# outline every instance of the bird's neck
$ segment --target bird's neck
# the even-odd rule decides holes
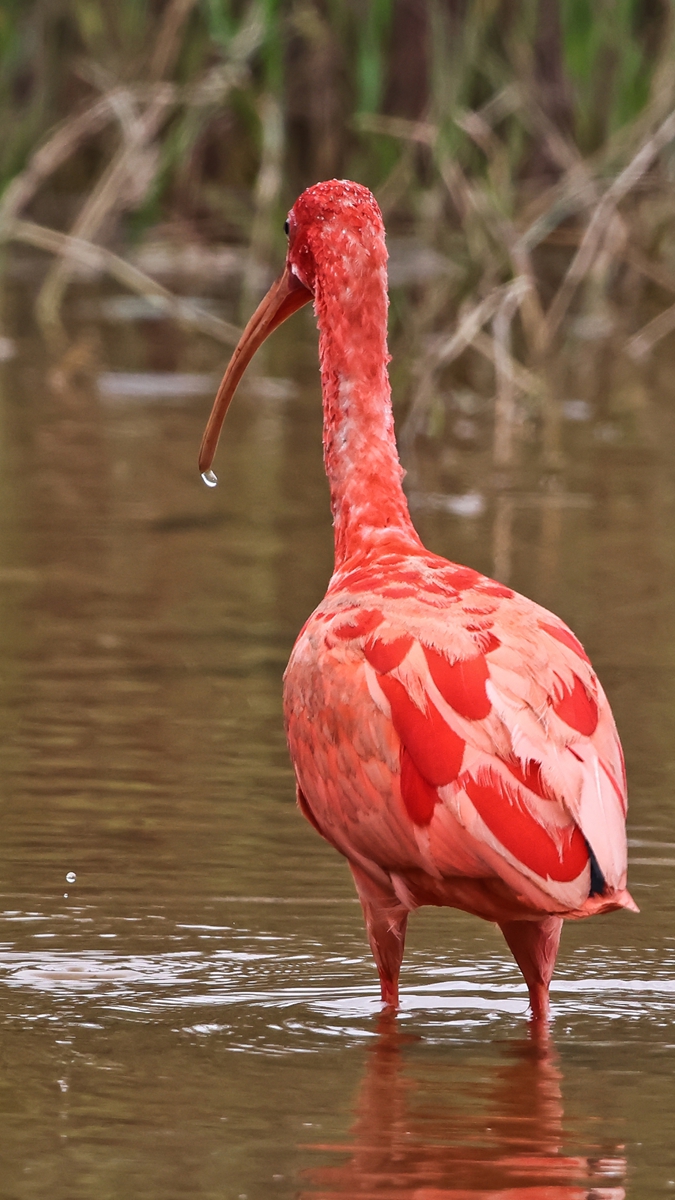
[[[422,545],[413,527],[402,485],[403,473],[396,446],[388,371],[387,326],[388,299],[385,265],[373,270],[372,263],[365,262],[363,273],[350,271],[348,276],[339,263],[327,279],[317,280],[315,304],[319,328],[319,350],[323,398],[323,440],[325,469],[329,480],[335,540],[335,571],[355,559],[400,547],[401,552],[418,552]]]

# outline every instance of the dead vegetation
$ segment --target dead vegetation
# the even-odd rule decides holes
[[[368,20],[359,22],[348,5],[329,11],[319,0],[292,0],[273,9],[256,0],[243,7],[215,0],[175,0],[133,8],[137,41],[126,57],[122,31],[131,18],[130,1],[85,0],[78,36],[89,53],[76,55],[67,67],[79,82],[79,102],[26,153],[23,167],[8,177],[0,201],[0,242],[29,244],[54,256],[35,301],[36,319],[52,345],[67,342],[62,316],[64,295],[78,267],[107,274],[172,318],[228,345],[236,339],[236,327],[181,299],[132,261],[124,246],[109,244],[129,214],[174,213],[186,204],[195,229],[195,213],[219,210],[245,247],[241,305],[248,310],[282,244],[277,233],[285,204],[320,171],[354,174],[376,190],[388,224],[436,253],[448,269],[420,279],[399,304],[398,343],[412,346],[402,444],[410,459],[417,440],[438,431],[449,389],[460,381],[467,354],[485,363],[492,383],[492,455],[495,468],[506,472],[517,457],[524,415],[535,416],[545,460],[554,466],[560,455],[559,356],[574,327],[604,347],[609,341],[631,370],[675,329],[675,229],[669,209],[675,128],[675,28],[670,5],[646,19],[637,1],[613,21],[598,17],[598,55],[571,86],[584,30],[565,27],[566,11],[553,0],[511,6],[507,22],[500,4],[458,6],[398,0],[374,5]],[[34,218],[35,201],[96,147],[99,164],[69,229],[58,229]],[[614,65],[600,128],[597,89],[589,84],[602,61],[603,38],[613,45]],[[226,161],[221,182],[204,164],[227,115]],[[427,41],[411,39],[408,60],[396,52],[413,16]],[[116,46],[106,60],[101,47]]]

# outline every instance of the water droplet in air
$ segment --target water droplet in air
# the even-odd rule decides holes
[[[63,898],[68,898],[68,893],[64,893],[63,896]]]
[[[66,881],[69,883],[74,883],[77,877],[75,872],[69,871],[66,875]]]
[[[217,477],[213,470],[209,470],[201,473],[201,477],[206,486],[212,488],[217,486]]]

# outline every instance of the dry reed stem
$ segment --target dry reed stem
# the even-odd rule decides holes
[[[150,147],[171,107],[179,103],[189,108],[208,108],[223,102],[228,93],[243,82],[250,58],[264,37],[264,25],[258,2],[252,0],[230,45],[228,60],[209,69],[203,78],[183,89],[167,82],[113,86],[91,107],[61,124],[31,158],[26,168],[10,183],[0,201],[0,241],[19,240],[54,253],[60,259],[49,272],[36,302],[37,319],[46,333],[60,331],[60,306],[75,262],[106,270],[119,282],[151,300],[172,317],[185,323],[186,304],[128,262],[91,241],[108,219],[131,199],[140,203],[156,174],[157,160],[152,160]],[[70,234],[63,234],[18,218],[40,187],[85,141],[98,133],[114,118],[119,122],[124,142],[85,203]],[[180,33],[197,0],[174,0],[167,7],[151,63],[150,76],[156,78],[171,70],[181,47]],[[227,345],[237,341],[237,329],[193,305],[188,322]],[[96,64],[85,64],[88,76],[96,86],[106,86],[109,82]]]
[[[354,118],[354,125],[361,131],[387,135],[398,139],[416,141],[433,147],[437,142],[439,134],[439,126],[434,122],[370,113],[361,113]],[[492,133],[492,123],[503,119],[517,109],[522,103],[518,85],[508,84],[477,110],[461,109],[452,117],[461,129],[465,121],[470,127],[473,122]]]
[[[675,112],[671,112],[655,133],[644,143],[628,165],[613,182],[596,205],[577,252],[549,308],[546,319],[548,346],[552,342],[568,309],[576,289],[591,267],[607,231],[610,220],[617,206],[642,178],[665,146],[675,138]]]
[[[495,579],[504,584],[508,584],[511,580],[513,536],[513,528],[515,509],[513,496],[507,493],[497,494],[496,501],[496,509],[494,518],[492,547],[493,551],[493,574]]]
[[[659,341],[675,330],[675,304],[671,306],[651,320],[626,342],[625,349],[629,356],[636,361],[645,358]]]
[[[167,7],[165,13],[150,63],[149,72],[151,80],[161,80],[171,72],[181,49],[181,32],[186,21],[196,4],[196,0],[173,0]]]
[[[535,90],[530,82],[527,93],[527,102],[520,114],[544,140],[548,152],[564,172],[563,177],[545,194],[537,198],[536,205],[540,212],[520,238],[530,249],[551,237],[562,221],[595,204],[601,199],[599,182],[592,172],[601,172],[617,150],[616,138],[600,155],[585,161],[574,144],[560,133],[538,103]],[[603,243],[607,260],[605,274],[609,274],[611,259],[628,261],[645,275],[670,290],[675,290],[674,281],[662,267],[651,262],[637,250],[627,245],[628,228],[616,212],[613,220],[621,223],[608,228]],[[644,141],[645,116],[653,129],[655,114],[663,108],[664,99],[661,94],[630,127],[619,134],[624,151],[629,140]],[[579,247],[583,237],[579,230],[559,231],[554,240]]]
[[[79,147],[84,141],[102,130],[115,115],[115,107],[119,94],[125,92],[127,88],[116,88],[89,108],[59,125],[44,145],[34,152],[26,168],[15,177],[7,187],[0,201],[0,230],[4,223],[19,215],[33,197],[45,180],[59,168]]]
[[[538,378],[514,359],[505,345],[496,351],[494,339],[482,332],[483,326],[494,317],[500,306],[510,297],[515,297],[519,306],[530,285],[526,278],[519,278],[492,290],[490,294],[461,317],[458,327],[450,338],[438,341],[430,353],[428,362],[421,376],[400,434],[400,441],[403,452],[411,451],[432,397],[438,372],[457,358],[471,345],[494,365],[499,356],[499,369],[517,388],[528,394],[541,395],[542,386]]]
[[[615,251],[616,258],[628,264],[641,274],[664,290],[675,294],[675,275],[660,263],[656,263],[635,246],[624,244]],[[549,234],[546,240],[554,245],[573,246],[578,246],[583,235],[579,229],[564,229],[553,231]]]
[[[621,257],[639,272],[665,290],[675,293],[675,276],[666,268],[659,263],[655,263],[635,247],[626,245]]]
[[[466,181],[464,192],[466,199],[480,218],[507,250],[515,278],[522,277],[528,281],[528,287],[521,295],[521,313],[524,332],[532,356],[538,357],[545,340],[545,318],[528,247],[522,241],[512,220],[501,213],[487,191],[476,186],[472,186]],[[494,133],[487,117],[488,112],[493,119],[497,119],[503,109],[485,105],[481,110],[458,113],[455,121],[481,149],[492,162],[504,151],[503,143]],[[509,94],[509,111],[514,112],[522,105],[518,89],[514,87]]]
[[[552,378],[554,365],[550,358],[545,365],[546,369],[542,374],[542,390],[540,404],[542,423],[541,441],[544,463],[552,470],[557,471],[563,466],[563,458],[561,448],[561,410]]]
[[[188,107],[207,108],[222,104],[231,90],[243,84],[248,68],[249,61],[264,40],[265,26],[260,6],[256,0],[251,0],[237,32],[229,44],[227,61],[216,64],[199,80],[181,90],[178,99]]]
[[[415,174],[415,143],[406,141],[393,167],[383,182],[377,189],[377,198],[386,224],[390,211],[398,204],[402,197],[409,195],[414,186]]]
[[[542,139],[550,156],[564,174],[537,204],[538,213],[522,234],[498,209],[487,189],[469,180],[457,161],[442,153],[438,127],[428,122],[378,116],[360,117],[359,127],[431,147],[439,173],[471,243],[476,240],[470,229],[475,217],[508,253],[515,277],[529,282],[517,304],[532,359],[539,362],[556,337],[579,285],[587,278],[594,295],[605,294],[614,264],[623,259],[661,285],[675,292],[675,279],[628,244],[629,228],[616,209],[643,177],[666,145],[675,138],[675,113],[669,111],[645,140],[645,112],[622,135],[623,150],[640,140],[628,164],[601,193],[600,173],[605,170],[619,144],[606,149],[594,160],[584,160],[574,144],[557,129],[540,106],[532,86],[518,84],[500,94],[501,103],[508,94],[508,112],[517,112],[524,125]],[[502,465],[510,462],[516,385],[539,395],[543,406],[545,450],[550,461],[558,461],[560,415],[549,388],[516,363],[510,351],[510,329],[515,310],[511,302],[492,293],[463,318],[454,336],[436,352],[435,361],[422,375],[404,429],[404,440],[413,440],[432,396],[435,376],[439,366],[457,357],[469,343],[494,362],[497,382],[494,460]],[[573,236],[577,249],[547,313],[542,308],[530,253],[564,221],[586,209],[591,212],[584,232]],[[502,151],[502,144],[491,125],[499,116],[499,107],[490,110],[489,103],[480,110],[452,114],[456,124],[483,150],[493,168]],[[625,348],[634,358],[643,357],[662,338],[675,329],[675,305],[651,321],[631,339]],[[665,90],[655,95],[648,111],[652,131],[657,114],[663,114]],[[481,328],[492,316],[494,338],[489,338]],[[675,72],[671,72],[669,98],[675,90]]]
[[[537,197],[534,206],[537,213],[534,220],[525,213],[527,224],[524,232],[520,234],[516,249],[534,250],[560,223],[597,202],[600,192],[598,181],[593,175],[592,164],[583,158],[574,144],[559,131],[539,104],[534,86],[531,82],[524,95],[520,115],[526,128],[541,139],[547,152],[563,173],[553,186]]]
[[[3,232],[3,238],[27,244],[58,256],[64,255],[90,270],[106,272],[124,286],[146,298],[159,309],[182,325],[197,329],[228,346],[236,345],[240,335],[239,329],[197,306],[178,297],[142,271],[104,247],[40,225],[30,221],[14,219]]]
[[[354,125],[359,131],[389,136],[402,140],[417,142],[421,144],[434,147],[438,136],[438,127],[434,124],[424,121],[416,121],[404,118],[372,113],[361,113],[354,118]]]
[[[486,191],[469,182],[459,163],[439,150],[439,129],[434,124],[372,114],[362,114],[357,123],[360,129],[384,134],[430,146],[435,152],[436,166],[463,225],[473,212],[508,251],[515,277],[525,276],[530,284],[522,306],[523,325],[527,341],[534,356],[538,356],[545,342],[546,330],[545,317],[538,291],[527,244],[519,235],[511,221],[499,213]],[[454,116],[455,123],[488,155],[502,144],[491,129],[490,121],[515,110],[521,102],[517,87],[505,89],[479,110],[459,110]]]
[[[144,157],[150,144],[160,127],[172,102],[171,88],[167,95],[160,89],[139,117],[134,114],[121,125],[126,134],[125,141],[88,197],[69,234],[76,241],[92,242],[112,213],[124,205],[132,189],[140,183],[144,194],[154,177],[156,166],[150,172],[144,171]],[[49,270],[38,295],[35,307],[36,315],[40,327],[47,333],[59,325],[59,313],[64,293],[72,274],[72,268],[66,252]]]
[[[442,181],[445,186],[462,225],[466,228],[474,208],[467,179],[459,164],[446,155],[437,160],[437,165]]]
[[[493,316],[514,284],[510,282],[493,289],[489,295],[463,315],[454,333],[447,339],[439,340],[434,348],[433,355],[434,364],[432,369],[447,365],[459,356],[474,340],[476,335]]]
[[[158,167],[158,156],[151,159],[149,150],[174,100],[174,89],[169,85],[167,89],[159,87],[140,114],[129,93],[119,93],[115,110],[120,119],[123,144],[85,202],[70,232],[72,238],[89,242],[97,235],[112,213],[128,206],[131,199],[140,203],[150,188]],[[149,68],[150,79],[157,82],[171,69],[180,50],[180,32],[196,0],[171,0],[165,9]],[[35,308],[38,323],[46,334],[60,326],[59,314],[64,293],[73,271],[66,255],[62,256],[50,269],[38,295]]]
[[[530,287],[529,280],[520,277],[505,293],[493,318],[494,363],[496,384],[493,454],[495,464],[500,467],[510,466],[513,456],[513,437],[516,413],[515,399],[516,395],[516,381],[512,367],[511,338],[512,322]]]
[[[506,348],[502,348],[501,368],[509,377],[517,389],[526,394],[541,398],[545,393],[545,388],[539,376],[530,371],[508,353]],[[495,339],[480,329],[475,335],[470,345],[495,366]]]
[[[283,181],[283,157],[285,144],[283,114],[276,98],[269,93],[261,98],[259,109],[262,133],[261,159],[254,192],[255,212],[249,244],[249,250],[242,287],[242,311],[247,312],[256,293],[260,288],[261,280],[267,272],[271,255],[273,234],[271,224],[272,213],[279,200]]]

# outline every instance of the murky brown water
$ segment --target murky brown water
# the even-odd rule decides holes
[[[433,498],[417,507],[417,524],[431,548],[501,576],[559,612],[583,639],[610,694],[626,750],[631,788],[632,890],[643,911],[567,926],[553,990],[554,1047],[539,1054],[527,1044],[524,984],[496,931],[459,913],[425,910],[413,919],[403,977],[403,1011],[395,1030],[379,1023],[376,981],[346,867],[297,814],[281,723],[281,674],[296,632],[325,587],[331,564],[331,539],[320,453],[320,411],[310,323],[302,315],[278,334],[258,363],[258,376],[232,407],[219,459],[220,488],[209,493],[199,481],[195,457],[211,395],[194,378],[155,397],[115,378],[96,384],[98,353],[106,371],[213,372],[223,358],[212,348],[157,323],[94,326],[98,293],[85,292],[72,304],[81,343],[82,376],[46,380],[44,355],[19,304],[5,330],[17,339],[18,357],[2,366],[0,419],[1,793],[0,1009],[2,1028],[0,1197],[15,1200],[188,1200],[350,1197],[413,1200],[478,1197],[514,1200],[614,1200],[675,1194],[675,922],[675,625],[675,399],[665,366],[651,369],[641,408],[570,409],[565,435],[570,465],[555,487],[541,487],[533,467],[508,495],[491,487],[478,419],[460,396],[458,421],[442,460],[427,461],[428,491],[457,490],[468,516],[441,511]]]

